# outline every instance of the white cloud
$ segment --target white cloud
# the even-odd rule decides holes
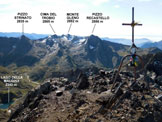
[[[21,0],[2,0],[4,1],[1,0],[0,3],[0,5],[7,4],[9,4],[21,2]]]
[[[118,0],[116,1],[123,2],[128,1],[130,0]],[[131,0],[131,1],[132,1],[133,0]]]
[[[114,5],[115,8],[120,8],[120,6],[118,5]]]
[[[59,0],[61,1],[55,0],[13,0],[15,1],[9,0],[5,0],[4,2],[0,2],[1,9],[0,10],[0,14],[2,14],[7,13],[7,14],[19,12],[23,11],[28,12],[35,13],[36,11],[40,13],[41,12],[45,11],[47,12],[52,11],[56,11],[60,12],[65,11],[75,11],[86,8],[87,7],[86,4],[78,3],[72,3],[71,0]]]
[[[140,2],[149,2],[153,0],[151,0],[137,0]]]
[[[105,3],[109,2],[111,0],[89,0],[91,1],[93,5],[98,6]]]
[[[116,1],[123,2],[128,1],[128,2],[132,1],[133,2],[137,1],[140,2],[149,2],[153,0],[118,0]]]

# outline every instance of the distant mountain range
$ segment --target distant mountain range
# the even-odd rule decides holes
[[[143,48],[147,47],[148,44],[148,47],[157,47],[157,44],[153,44],[153,42],[153,41],[146,38],[142,38],[140,39],[135,39],[135,44],[139,47],[143,47],[141,48],[145,47]],[[130,39],[118,38],[114,38],[102,37],[104,38],[99,37],[103,40],[106,40],[111,42],[127,45],[131,45],[131,41]],[[28,33],[23,34],[30,39],[32,40],[36,40],[42,38],[48,37],[50,34],[44,34]],[[5,32],[0,32],[0,37],[21,37],[22,35],[22,33],[14,32],[9,32],[11,33]],[[161,49],[162,48],[161,46],[157,48]],[[151,46],[152,43],[153,45]],[[146,43],[146,47],[145,45]]]
[[[42,34],[28,33],[23,34],[30,39],[35,40],[33,39],[38,39],[43,38],[49,36],[49,34]],[[22,33],[16,32],[0,32],[0,37],[17,37],[15,38],[20,37],[22,36]]]
[[[140,39],[135,39],[135,43],[138,47],[143,48],[149,48],[154,47],[158,48],[162,50],[162,41],[156,42],[154,42],[146,38],[142,38]],[[120,43],[126,45],[131,45],[131,40],[122,38],[102,38],[103,40],[112,41],[110,42]]]
[[[11,38],[4,37],[0,37],[0,66],[11,67],[14,63],[18,67],[26,66],[31,67],[32,65],[32,69],[30,73],[32,78],[36,81],[45,76],[49,77],[54,74],[54,72],[70,70],[71,69],[93,67],[111,68],[115,67],[120,64],[121,57],[129,53],[129,46],[108,41],[103,40],[98,37],[93,35],[85,37],[71,35],[67,35],[63,35],[59,36],[58,35],[54,35],[39,39],[35,40],[30,39],[25,36],[21,36],[21,38],[17,38],[9,37]],[[150,53],[154,53],[160,51],[156,48],[149,49],[144,49],[146,50],[139,49],[139,54],[141,55]]]
[[[132,41],[130,39],[118,38],[109,38],[105,37],[107,38],[102,38],[103,40],[112,41],[110,42],[120,43],[126,45],[131,45]],[[148,42],[152,42],[152,41],[146,38],[143,38],[139,39],[135,39],[135,44],[139,47],[140,47],[144,44]]]
[[[158,41],[160,42],[147,42],[145,43],[140,47],[145,48],[156,47],[162,50],[162,41]]]

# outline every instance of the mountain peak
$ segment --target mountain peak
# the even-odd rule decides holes
[[[91,44],[97,45],[96,44],[102,41],[99,37],[94,35],[90,35],[88,38],[87,42]]]
[[[19,38],[22,40],[31,40],[29,38],[24,35],[23,35]]]
[[[92,35],[89,36],[89,38],[100,38],[97,36],[92,34]]]
[[[55,34],[50,37],[54,38],[58,38],[59,36]]]

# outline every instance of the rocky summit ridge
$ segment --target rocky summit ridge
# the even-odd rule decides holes
[[[162,76],[160,73],[160,69],[158,70],[157,64],[155,61],[161,61],[158,64],[160,67],[162,63],[160,56],[158,59],[158,54],[153,56],[145,67],[144,72],[137,72],[137,80],[135,84],[134,79],[132,72],[125,71],[121,71],[117,79],[115,84],[115,88],[111,91],[111,89],[116,71],[109,71],[101,70],[97,73],[89,72],[81,72],[78,76],[75,81],[71,82],[67,79],[63,77],[58,78],[54,78],[48,79],[42,84],[28,93],[21,104],[15,108],[12,108],[12,112],[8,122],[161,122],[162,118]],[[153,70],[156,68],[157,70]]]

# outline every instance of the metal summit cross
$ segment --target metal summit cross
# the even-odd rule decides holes
[[[134,27],[137,26],[142,26],[142,24],[137,24],[139,23],[135,22],[134,17],[134,7],[132,7],[132,23],[124,23],[121,25],[128,25],[132,27],[132,41],[131,52],[130,53],[132,54],[129,54],[123,57],[118,68],[118,70],[115,76],[115,78],[113,82],[113,84],[111,90],[112,91],[114,87],[118,76],[122,67],[124,61],[127,57],[131,57],[131,59],[134,59],[130,61],[132,62],[130,63],[134,64],[132,65],[134,68],[134,83],[136,83],[136,67],[139,66],[135,64],[136,62],[137,61],[133,61],[137,59],[135,58],[138,57],[142,65],[142,69],[144,66],[143,61],[141,56],[140,58],[140,56],[136,54],[136,50],[137,48],[134,42]]]
[[[132,7],[132,23],[124,23],[121,25],[128,25],[132,27],[132,42],[134,45],[134,27],[137,26],[142,26],[142,24],[137,24],[139,23],[135,22],[134,17],[134,7]]]

